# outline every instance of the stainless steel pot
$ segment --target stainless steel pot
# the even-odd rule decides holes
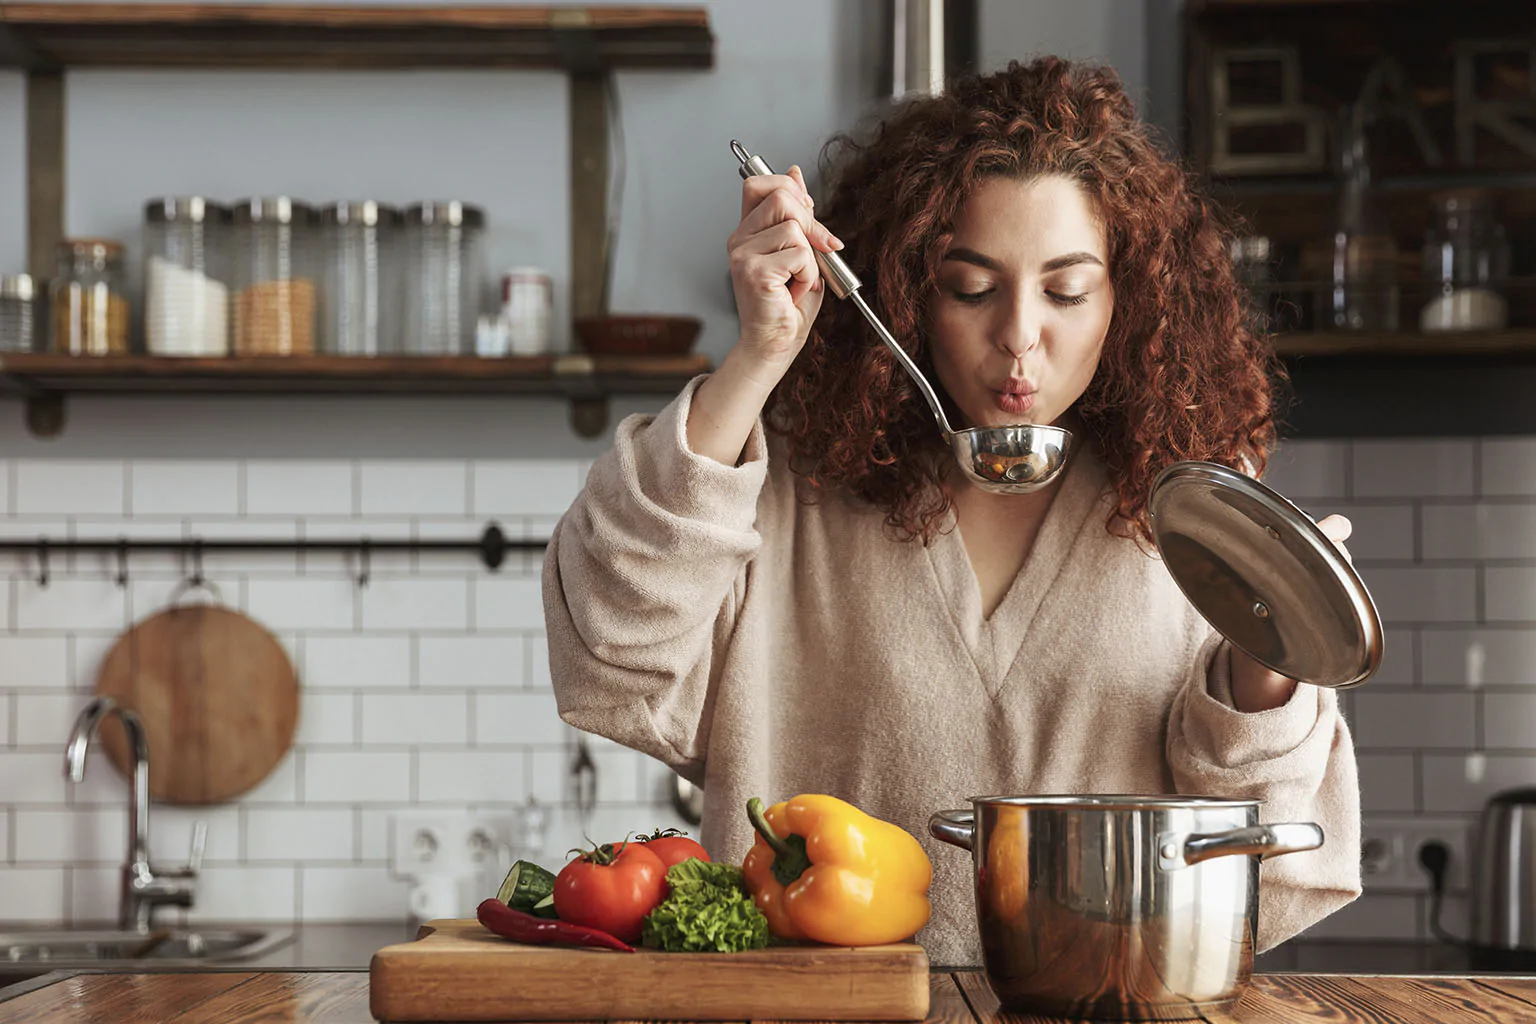
[[[930,820],[931,835],[973,853],[977,913],[987,978],[1003,1006],[1012,1011],[1103,1020],[1183,1020],[1234,1003],[1249,981],[1256,937],[1260,857],[1317,849],[1325,842],[1321,827],[1310,823],[1258,824],[1258,801],[1176,796],[1086,796],[972,797],[972,810],[938,811]]]

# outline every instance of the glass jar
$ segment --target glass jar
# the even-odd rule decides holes
[[[0,276],[0,352],[26,352],[43,351],[45,347],[44,329],[46,324],[46,312],[43,305],[43,290],[32,276],[25,274]]]
[[[484,214],[479,208],[454,201],[419,203],[408,208],[405,215],[406,270],[403,350],[411,355],[465,355],[473,352],[484,270],[483,242]]]
[[[1318,322],[1322,330],[1397,331],[1399,322],[1400,287],[1398,280],[1396,243],[1390,233],[1372,181],[1369,147],[1362,118],[1354,108],[1347,108],[1340,120],[1339,157],[1342,182],[1332,249],[1330,283],[1319,297]]]
[[[59,243],[57,275],[52,285],[51,349],[59,353],[82,356],[123,355],[129,353],[130,303],[126,296],[124,269],[124,246],[119,242],[101,239],[65,239]]]
[[[284,196],[243,200],[233,208],[233,271],[232,332],[234,353],[239,356],[281,356],[314,354],[319,299],[315,215],[311,207]]]
[[[1509,273],[1510,250],[1503,226],[1497,221],[1494,198],[1485,191],[1471,189],[1442,192],[1431,196],[1434,217],[1423,247],[1423,270],[1429,297],[1420,314],[1420,329],[1426,331],[1499,330],[1507,327],[1507,303],[1503,292]]]
[[[147,352],[158,356],[219,357],[229,354],[229,283],[230,211],[226,207],[199,197],[162,197],[147,202],[145,209],[143,270],[144,294],[144,339]]]
[[[330,355],[373,356],[399,352],[400,313],[398,211],[372,201],[334,203],[322,209],[320,217],[324,299],[321,323],[321,350]]]

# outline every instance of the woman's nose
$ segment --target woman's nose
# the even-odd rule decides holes
[[[1012,304],[1007,313],[1005,321],[995,335],[999,347],[1016,359],[1040,344],[1042,315],[1027,299]]]

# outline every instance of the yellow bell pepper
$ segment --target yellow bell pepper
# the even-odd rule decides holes
[[[846,802],[828,795],[806,794],[764,809],[760,799],[753,797],[746,806],[757,837],[742,866],[745,884],[767,919],[770,932],[780,938],[849,946],[879,945],[908,939],[927,923],[932,909],[927,895],[933,868],[920,843],[903,828],[869,815]]]

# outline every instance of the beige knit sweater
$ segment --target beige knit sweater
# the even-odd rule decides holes
[[[1108,478],[1087,445],[1077,449],[1021,574],[989,620],[982,620],[980,590],[958,531],[944,532],[929,545],[888,539],[880,512],[847,499],[800,503],[785,460],[757,427],[737,468],[689,451],[684,431],[695,381],[656,417],[629,416],[553,535],[543,567],[551,672],[562,719],[658,758],[706,790],[702,841],[713,857],[740,863],[753,838],[743,807],[752,795],[770,803],[804,792],[828,792],[903,827],[921,840],[934,865],[932,922],[918,935],[936,966],[980,963],[969,854],[928,837],[928,816],[986,794],[1175,793],[1263,799],[1262,821],[1314,821],[1326,832],[1324,849],[1267,859],[1262,868],[1259,947],[1269,949],[1360,894],[1358,789],[1352,743],[1333,691],[1301,684],[1285,707],[1250,715],[1230,707],[1225,645],[1186,601],[1161,562],[1105,529]]]

